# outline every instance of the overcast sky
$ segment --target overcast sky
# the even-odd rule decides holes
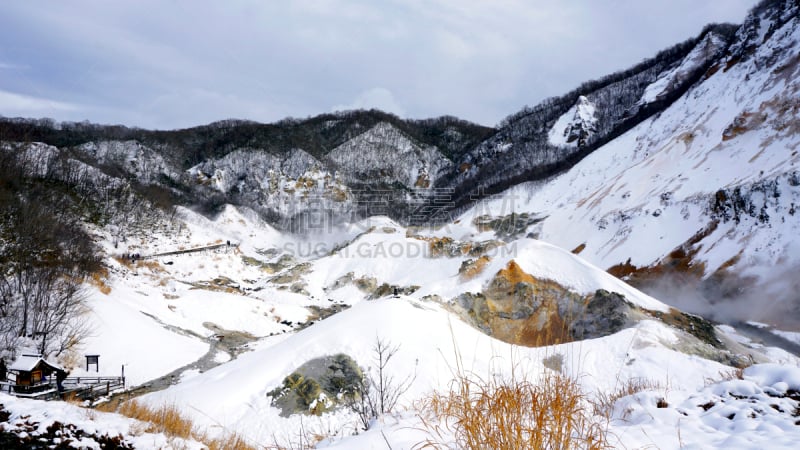
[[[664,48],[696,35],[709,22],[741,22],[756,0],[351,0],[111,1],[24,1],[0,2],[0,115],[111,123],[162,129],[193,126],[231,117],[271,122],[288,116],[304,117],[337,110],[374,107],[412,118],[452,115],[491,126],[525,105],[533,105],[548,97],[562,94],[583,82],[630,66]]]

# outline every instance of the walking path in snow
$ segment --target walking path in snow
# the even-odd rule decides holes
[[[183,335],[199,339],[209,344],[209,349],[202,357],[195,361],[176,369],[169,373],[128,390],[111,395],[109,402],[117,404],[148,393],[163,390],[179,382],[183,374],[189,371],[195,371],[201,373],[234,359],[243,351],[245,345],[258,339],[246,333],[223,329],[211,323],[204,323],[206,327],[216,333],[210,337],[204,337],[195,332],[164,323],[156,317],[149,314],[143,313],[157,322],[170,331]],[[220,353],[228,355],[220,358]]]
[[[200,252],[208,250],[213,250],[225,247],[238,248],[239,243],[234,243],[229,241],[224,243],[207,246],[191,248],[189,249],[179,250],[154,254],[141,256],[136,259],[151,259],[165,256],[169,256]]]

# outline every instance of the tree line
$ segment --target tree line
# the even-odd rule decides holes
[[[7,146],[0,151],[0,217],[0,347],[0,353],[11,354],[19,347],[31,347],[43,354],[58,354],[75,345],[88,331],[82,318],[84,303],[82,282],[101,267],[99,255],[95,244],[72,209],[77,206],[74,191],[61,182],[46,175],[53,162],[47,155],[34,151],[24,151],[20,148]]]

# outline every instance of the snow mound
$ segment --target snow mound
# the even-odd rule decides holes
[[[797,417],[800,406],[800,395],[795,391],[786,391],[787,386],[796,386],[800,378],[800,368],[770,364],[758,364],[745,369],[743,380],[735,379],[715,383],[693,392],[686,390],[659,392],[644,392],[620,399],[615,406],[612,424],[613,433],[618,439],[615,445],[627,448],[639,448],[654,445],[663,448],[795,448],[800,430]]]

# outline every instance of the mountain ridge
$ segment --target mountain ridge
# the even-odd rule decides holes
[[[119,126],[102,126],[84,123],[56,123],[47,119],[35,120],[0,119],[0,140],[18,142],[39,141],[67,150],[87,144],[115,141],[148,148],[167,165],[143,182],[152,184],[160,180],[184,205],[210,199],[203,209],[212,210],[227,202],[255,208],[280,226],[296,229],[295,223],[308,213],[327,213],[295,201],[297,212],[288,216],[284,213],[293,208],[264,208],[233,193],[196,186],[184,173],[199,165],[222,161],[233,152],[266,152],[282,159],[296,149],[302,150],[318,161],[317,165],[334,178],[338,172],[351,190],[348,205],[337,209],[362,218],[359,205],[386,202],[369,194],[367,190],[379,190],[397,206],[384,212],[403,222],[439,222],[451,216],[451,210],[466,206],[485,195],[495,193],[520,182],[549,176],[565,169],[625,129],[657,112],[684,92],[698,75],[689,76],[686,83],[673,85],[658,101],[636,105],[642,90],[660,74],[676,65],[708,35],[717,35],[727,41],[732,35],[733,27],[729,25],[709,25],[698,35],[628,69],[582,85],[564,96],[546,100],[536,107],[525,109],[506,118],[498,128],[488,128],[448,116],[421,120],[404,120],[390,114],[374,110],[325,114],[306,119],[286,119],[270,124],[236,120],[219,121],[208,125],[173,131],[150,131]],[[331,153],[349,142],[354,155],[370,153],[387,164],[395,164],[391,143],[358,138],[383,123],[388,124],[420,148],[429,148],[451,164],[438,163],[436,167],[426,167],[420,179],[398,181],[389,177],[365,177],[352,167],[344,168],[331,158]],[[542,131],[584,94],[594,98],[598,112],[598,132],[572,152],[550,145]],[[227,178],[248,178],[245,170],[228,168]],[[84,152],[80,157],[89,164],[100,166],[102,162]],[[124,164],[114,167],[128,177],[137,178]],[[621,106],[618,95],[633,89]],[[611,92],[617,97],[613,107],[609,107]],[[288,178],[298,179],[297,173]]]

